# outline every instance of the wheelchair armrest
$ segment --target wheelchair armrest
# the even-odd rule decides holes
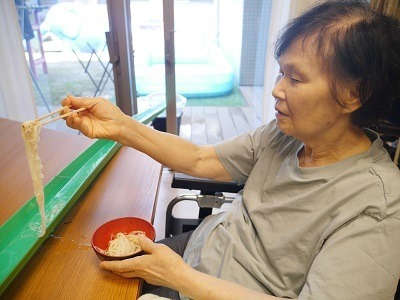
[[[172,180],[171,187],[175,188],[179,188],[193,190],[200,190],[202,195],[213,195],[217,193],[227,192],[232,193],[236,193],[243,189],[243,185],[238,185],[235,181],[227,182],[215,181],[203,178],[195,177],[191,176],[181,173],[175,173]]]
[[[223,182],[190,176],[180,173],[175,173],[170,187],[194,190],[199,190],[200,194],[176,196],[168,205],[166,212],[166,218],[165,237],[167,237],[181,233],[196,228],[205,217],[211,214],[213,208],[220,208],[225,203],[231,203],[234,198],[223,195],[222,192],[236,193],[243,189],[243,185],[239,185],[235,182]],[[173,216],[172,212],[173,208],[177,203],[185,200],[196,201],[199,207],[199,214],[197,219],[178,218]]]

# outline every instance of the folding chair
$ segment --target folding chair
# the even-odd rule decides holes
[[[95,88],[94,96],[100,95],[103,91],[108,80],[113,81],[112,65],[108,57],[107,63],[103,63],[102,56],[108,55],[105,32],[108,31],[107,11],[105,6],[94,5],[80,2],[61,2],[53,5],[47,13],[41,27],[44,32],[50,32],[62,40],[72,51],[78,60],[84,71],[89,77]],[[92,73],[89,67],[95,62],[99,62],[102,71],[100,80]],[[89,58],[86,62],[82,57],[89,55]]]
[[[45,57],[43,45],[43,41],[40,28],[39,14],[43,9],[47,9],[47,6],[42,6],[39,0],[37,1],[37,5],[34,6],[30,5],[26,5],[25,0],[16,0],[15,5],[18,11],[19,23],[21,29],[22,37],[26,43],[26,50],[28,54],[29,62],[29,69],[32,80],[40,96],[48,111],[48,112],[52,112],[48,102],[45,97],[39,84],[37,78],[36,65],[42,64],[43,69],[43,73],[48,74],[47,63]],[[31,39],[35,38],[34,32],[36,32],[36,37],[37,37],[40,50],[40,57],[34,60],[33,52],[30,41]],[[32,24],[30,20],[30,15],[33,10],[34,20]]]
[[[26,46],[26,50],[28,54],[29,61],[29,65],[32,72],[32,75],[35,80],[37,79],[36,65],[42,65],[44,75],[48,73],[47,64],[44,51],[42,33],[41,35],[39,13],[44,9],[48,9],[48,6],[41,6],[41,1],[37,0],[35,6],[30,3],[27,5],[25,0],[15,0],[16,7],[18,11],[19,21],[22,32],[22,36],[25,40]],[[38,43],[39,49],[39,57],[35,59],[33,54],[33,50],[31,44],[31,39],[33,39],[36,38]],[[31,22],[30,16],[33,11],[33,21]]]
[[[84,70],[84,73],[88,75],[88,76],[92,82],[96,89],[93,96],[95,97],[101,95],[108,81],[111,80],[114,84],[114,80],[112,74],[112,65],[109,59],[105,65],[101,59],[105,52],[107,45],[108,44],[104,44],[102,50],[98,53],[95,48],[93,48],[89,42],[86,43],[90,51],[90,55],[88,61],[84,63],[74,48],[72,48],[73,53],[74,53]],[[103,68],[103,72],[101,77],[99,81],[97,82],[89,71],[89,67],[93,59],[97,59],[97,60]]]

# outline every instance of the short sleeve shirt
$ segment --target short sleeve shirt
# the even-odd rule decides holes
[[[197,270],[247,287],[254,290],[281,297],[308,299],[392,299],[400,276],[400,172],[392,162],[377,134],[367,130],[367,134],[373,143],[368,151],[324,167],[303,168],[299,167],[297,155],[303,146],[302,142],[283,134],[273,121],[253,131],[214,146],[220,161],[235,181],[245,184],[244,188],[227,212],[209,216],[193,233],[184,254],[185,261]]]

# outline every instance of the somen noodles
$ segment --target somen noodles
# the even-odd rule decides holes
[[[97,246],[96,248],[99,252],[105,255],[112,256],[127,256],[142,251],[141,247],[139,246],[138,235],[146,234],[142,231],[133,231],[128,234],[120,232],[113,236],[109,242],[108,247],[106,250],[101,249]]]
[[[42,180],[43,176],[42,171],[41,171],[43,167],[39,156],[38,149],[39,135],[41,127],[39,122],[35,121],[27,121],[22,124],[21,129],[22,135],[24,142],[27,157],[31,176],[33,182],[34,192],[39,209],[40,214],[41,218],[41,230],[39,234],[40,237],[44,235],[46,230],[46,220],[44,206],[45,197],[44,196],[43,184]]]
[[[27,158],[32,179],[33,182],[34,192],[39,209],[41,218],[41,231],[38,236],[44,236],[46,229],[46,220],[44,206],[45,200],[44,196],[43,183],[42,181],[43,175],[41,171],[42,167],[38,151],[39,134],[42,126],[66,117],[72,113],[79,113],[87,108],[81,108],[76,110],[72,110],[59,116],[46,121],[45,119],[63,111],[66,107],[63,107],[32,121],[24,122],[21,127],[22,136],[24,141]]]

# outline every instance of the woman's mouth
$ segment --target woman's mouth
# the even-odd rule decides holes
[[[276,108],[275,107],[276,112],[275,116],[278,117],[287,116],[287,114],[283,113],[283,112]]]

